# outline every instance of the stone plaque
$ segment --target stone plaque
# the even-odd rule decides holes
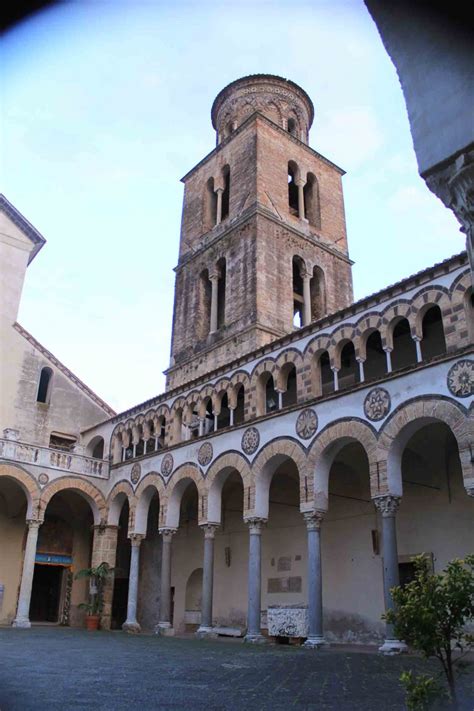
[[[315,411],[311,408],[307,408],[300,413],[297,418],[295,427],[297,435],[302,439],[309,439],[316,433],[318,425],[318,419]]]
[[[301,592],[302,588],[302,580],[300,576],[296,576],[292,577],[269,578],[267,582],[267,593],[284,593]]]
[[[286,572],[291,570],[291,564],[292,560],[291,557],[284,556],[279,558],[278,557],[277,571],[280,572]]]
[[[212,461],[213,455],[213,448],[210,442],[206,442],[199,447],[198,456],[198,461],[201,466],[206,466]]]
[[[372,389],[367,395],[364,402],[364,413],[367,418],[372,421],[378,421],[384,418],[389,413],[391,406],[390,396],[387,390],[378,387]]]
[[[246,454],[250,455],[254,453],[258,448],[260,443],[260,437],[259,432],[256,427],[248,427],[243,434],[241,443],[242,449]]]
[[[454,364],[448,372],[447,381],[448,388],[452,395],[463,398],[474,395],[474,360],[463,359]]]

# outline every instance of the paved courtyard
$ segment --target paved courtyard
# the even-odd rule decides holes
[[[133,636],[118,632],[91,633],[63,628],[38,627],[31,630],[0,629],[0,711],[67,711],[71,709],[124,711],[132,709],[147,710],[215,710],[242,709],[249,711],[295,709],[387,711],[404,709],[404,694],[398,681],[401,670],[410,666],[419,670],[437,670],[437,666],[412,657],[387,658],[371,653],[328,650],[317,652],[286,646],[253,647],[225,641],[205,642],[189,639],[160,638],[155,636]],[[474,678],[472,673],[463,679],[461,709],[471,711],[474,707]]]

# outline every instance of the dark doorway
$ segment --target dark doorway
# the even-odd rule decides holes
[[[59,607],[63,572],[64,568],[61,566],[35,564],[32,592],[30,608],[30,620],[33,622],[50,622],[57,623],[59,616]]]
[[[129,578],[115,578],[114,585],[112,611],[112,629],[121,629],[122,625],[125,621],[127,616],[128,588],[129,584]]]

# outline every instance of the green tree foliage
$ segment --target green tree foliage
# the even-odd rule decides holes
[[[415,560],[415,579],[404,587],[396,587],[391,590],[396,609],[387,611],[385,617],[389,623],[393,624],[396,636],[421,653],[427,658],[436,657],[441,663],[449,689],[452,704],[456,706],[456,674],[462,667],[460,662],[464,654],[474,646],[474,636],[466,633],[466,624],[474,621],[474,555],[469,555],[463,560],[455,559],[449,563],[445,570],[438,574],[432,574],[427,556],[418,556]],[[419,703],[426,705],[433,689],[433,684],[427,683],[427,678],[423,676],[418,684]],[[408,692],[408,697],[417,700],[416,678],[405,676],[403,683]],[[425,708],[421,705],[408,707],[411,708]]]

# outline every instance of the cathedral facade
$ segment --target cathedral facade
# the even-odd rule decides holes
[[[427,553],[435,571],[471,551],[474,538],[474,477],[472,467],[472,398],[474,387],[472,282],[465,252],[354,303],[342,189],[343,170],[308,145],[314,110],[310,97],[294,82],[270,75],[255,75],[232,82],[215,99],[211,112],[217,147],[184,177],[184,201],[176,279],[171,354],[164,393],[117,415],[15,321],[25,270],[45,240],[5,198],[0,201],[1,246],[8,272],[2,304],[2,413],[0,448],[0,622],[22,627],[38,621],[82,626],[86,583],[73,577],[77,569],[107,561],[115,570],[106,587],[102,626],[171,634],[195,631],[199,636],[232,635],[257,643],[268,637],[304,637],[309,648],[332,642],[379,643],[387,653],[404,649],[380,617],[391,604],[390,588],[411,579],[414,555]]]

